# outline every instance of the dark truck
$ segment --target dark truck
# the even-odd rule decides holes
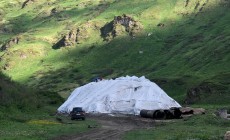
[[[74,107],[72,111],[70,112],[71,120],[80,119],[85,120],[85,111],[82,110],[82,107]]]

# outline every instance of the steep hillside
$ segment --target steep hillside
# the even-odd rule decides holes
[[[63,99],[55,93],[38,91],[30,89],[24,86],[19,84],[12,81],[7,77],[0,72],[0,127],[1,125],[0,132],[0,139],[9,140],[15,139],[26,140],[33,140],[50,139],[59,135],[69,133],[78,133],[87,130],[87,124],[90,123],[90,124],[95,123],[91,121],[81,122],[77,125],[69,125],[65,123],[69,120],[63,118],[59,118],[55,116],[56,108],[62,103]]]
[[[226,104],[230,99],[229,91],[230,65],[230,28],[229,24],[230,14],[230,0],[199,0],[195,1],[189,0],[142,0],[127,0],[123,1],[119,0],[67,0],[63,1],[59,0],[51,0],[47,1],[43,0],[13,0],[10,2],[6,0],[0,1],[0,42],[1,50],[0,54],[1,60],[0,64],[3,72],[16,81],[39,89],[52,91],[60,93],[63,97],[67,97],[73,89],[88,82],[95,76],[101,76],[104,78],[112,78],[120,76],[129,75],[145,76],[159,84],[170,95],[182,103],[195,103]]]
[[[37,95],[33,92],[32,92],[21,86],[11,81],[10,78],[8,78],[2,74],[0,72],[0,107],[1,105],[0,111],[2,111],[1,109],[12,107],[16,108],[20,110],[24,110],[31,109],[38,107],[40,101],[36,99]],[[26,106],[32,101],[35,103],[30,106]],[[1,115],[3,115],[2,113]]]
[[[58,96],[54,93],[41,91],[37,91],[33,89],[30,89],[12,81],[7,77],[0,73],[0,118],[3,119],[8,119],[16,117],[9,114],[17,112],[32,113],[36,111],[43,110],[48,106],[59,105],[64,100]],[[6,118],[9,117],[10,115],[10,118]]]

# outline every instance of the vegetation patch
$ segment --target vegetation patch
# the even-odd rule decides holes
[[[60,124],[60,123],[52,121],[46,120],[31,120],[26,123],[30,124],[41,125],[47,125]]]
[[[230,4],[229,0],[162,0],[158,1],[148,0],[144,1],[136,0],[110,0],[106,1],[100,0],[67,0],[63,1],[57,0],[10,0],[1,0],[0,5],[0,94],[0,122],[1,126],[0,135],[1,139],[11,139],[16,136],[20,139],[38,139],[44,136],[49,138],[66,128],[65,132],[78,129],[78,126],[69,125],[65,127],[63,124],[57,125],[35,125],[26,123],[31,120],[52,120],[49,112],[53,113],[63,100],[59,95],[66,99],[75,88],[90,82],[93,77],[100,76],[106,79],[128,75],[145,76],[155,82],[173,98],[184,106],[185,100],[193,105],[213,110],[228,106],[230,98],[229,93],[229,81],[230,53],[229,34]],[[154,130],[130,132],[124,139],[173,139],[223,139],[223,134],[229,124],[209,114],[208,118],[202,117],[195,118],[173,124],[163,124]],[[79,129],[84,128],[84,123],[79,122]],[[175,133],[170,138],[165,132]]]

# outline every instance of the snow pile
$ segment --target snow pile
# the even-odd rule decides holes
[[[154,83],[144,77],[143,76],[139,78],[134,76],[130,77],[129,75],[125,77],[121,77],[114,80],[104,80],[97,82],[92,82],[88,84],[75,89],[71,94],[65,103],[61,105],[58,109],[59,112],[64,113],[68,113],[75,107],[82,107],[86,112],[91,113],[111,113],[134,114],[139,114],[142,109],[150,110],[161,109],[168,109],[172,107],[181,107],[177,102],[170,97],[158,86]]]

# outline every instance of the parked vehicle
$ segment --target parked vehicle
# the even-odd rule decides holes
[[[70,112],[71,120],[80,119],[85,120],[85,111],[81,108],[83,107],[74,107],[72,111]]]

